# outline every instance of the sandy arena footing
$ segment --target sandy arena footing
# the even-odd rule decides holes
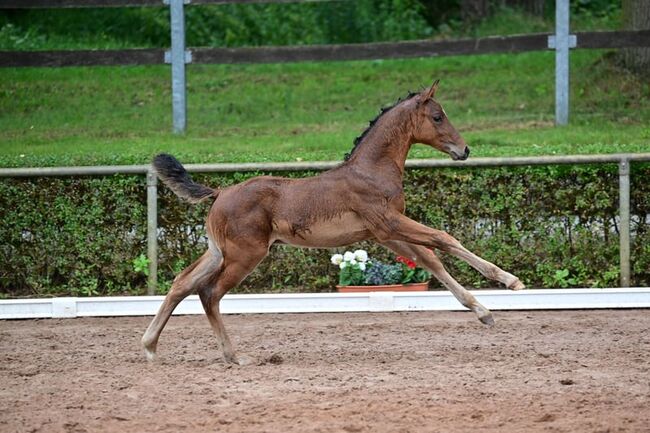
[[[504,432],[543,431],[584,432],[646,432],[650,430],[650,310],[599,310],[579,311],[495,312],[496,327],[484,328],[470,312],[244,315],[225,316],[226,325],[238,350],[259,359],[254,366],[241,367],[223,364],[206,318],[198,316],[172,317],[159,342],[159,362],[147,364],[138,343],[151,317],[0,321],[0,432],[8,432],[408,432]]]

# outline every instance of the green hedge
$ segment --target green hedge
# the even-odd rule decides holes
[[[559,166],[519,168],[408,170],[404,182],[409,216],[430,226],[448,231],[476,253],[517,275],[530,287],[589,287],[616,286],[618,282],[618,175],[616,165],[601,166]],[[146,251],[146,189],[143,177],[120,175],[100,178],[1,179],[0,184],[0,261],[0,292],[2,296],[141,294],[145,292],[146,276],[133,265]],[[159,270],[160,292],[166,291],[175,274],[199,256],[206,248],[203,224],[209,205],[189,206],[164,187],[159,188]],[[286,291],[330,291],[336,281],[336,268],[328,263],[332,250],[310,250],[274,245],[270,255],[235,292]],[[650,184],[642,179],[650,179],[650,165],[632,164],[632,285],[650,286]],[[463,262],[444,256],[449,271],[463,284],[473,289],[496,286]],[[261,173],[231,174],[194,176],[201,183],[225,186]],[[370,242],[349,248],[365,247],[373,257],[389,260],[392,255]],[[289,173],[293,178],[315,173]]]

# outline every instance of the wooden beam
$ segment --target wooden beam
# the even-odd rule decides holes
[[[426,40],[380,43],[297,46],[231,48],[189,48],[192,52],[192,63],[203,64],[274,63],[310,61],[335,61],[388,59],[498,53],[515,53],[547,49],[547,33],[449,41],[436,41]],[[0,51],[0,67],[51,67],[74,66],[142,65],[164,64],[164,49],[127,49],[119,50],[36,51],[32,52],[12,51]],[[585,32],[577,34],[577,48],[602,48],[606,49],[650,46],[650,29],[641,31]]]
[[[618,31],[596,32],[583,32],[577,33],[577,48],[598,49],[628,48],[637,47],[650,47],[650,30],[638,30],[636,31]]]
[[[84,8],[107,7],[131,7],[154,6],[165,6],[162,0],[0,0],[0,9],[22,9],[45,8]]]
[[[19,52],[21,51],[0,51],[0,67],[51,67],[74,66],[102,66],[125,65],[148,65],[164,63],[164,49],[128,49],[126,50],[101,50],[47,51]]]
[[[287,47],[237,48],[192,48],[193,63],[203,64],[218,63],[262,63],[316,61],[335,61],[358,60],[387,59],[495,53],[513,53],[546,49],[547,43],[547,36],[543,34],[501,37],[451,41],[434,41],[426,40],[385,43],[297,46]]]

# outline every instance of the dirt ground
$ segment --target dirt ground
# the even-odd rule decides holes
[[[223,364],[206,319],[201,316],[172,317],[160,340],[158,363],[146,364],[138,342],[151,317],[7,321],[0,321],[0,432],[391,432],[505,432],[544,431],[585,432],[650,432],[650,310],[602,310],[598,311],[496,312],[496,327],[484,328],[470,313],[450,312],[327,314],[239,315],[224,316],[235,345],[244,353],[258,357],[257,365],[242,367]]]

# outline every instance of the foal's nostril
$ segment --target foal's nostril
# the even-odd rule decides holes
[[[470,151],[469,147],[467,147],[465,148],[464,157],[467,158],[469,156],[470,152]]]

